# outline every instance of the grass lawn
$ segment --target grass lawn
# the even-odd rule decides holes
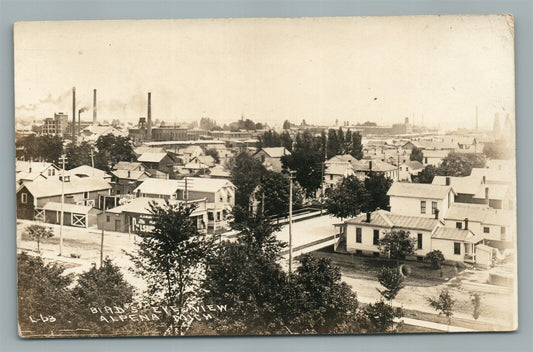
[[[375,280],[382,267],[396,267],[396,261],[385,258],[380,258],[362,255],[336,253],[328,249],[324,249],[311,253],[315,256],[320,258],[325,257],[331,259],[333,264],[342,268],[344,275],[354,278],[371,279]],[[454,267],[456,266],[443,265],[441,270],[432,269],[429,264],[416,261],[404,260],[399,263],[405,264],[411,267],[411,274],[408,276],[409,280],[409,285],[427,287],[441,284],[456,276],[464,269]]]

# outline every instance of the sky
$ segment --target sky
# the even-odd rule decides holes
[[[466,16],[428,16],[240,19],[27,22],[15,23],[14,33],[15,53],[15,119],[41,119],[59,112],[72,113],[72,87],[76,87],[77,109],[88,107],[81,119],[92,120],[92,89],[98,89],[98,120],[118,119],[133,122],[146,115],[147,93],[152,92],[152,118],[171,123],[191,122],[208,116],[221,124],[234,121],[242,117],[280,127],[285,120],[332,126],[336,119],[353,123],[371,121],[384,125],[402,122],[408,117],[418,125],[446,128],[474,128],[476,110],[478,106],[480,128],[492,128],[495,113],[502,119],[508,114],[514,120],[514,35],[512,18],[502,15]]]

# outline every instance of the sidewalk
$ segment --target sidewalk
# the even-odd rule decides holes
[[[403,318],[395,318],[394,320],[396,323],[403,322],[404,324],[423,327],[447,332],[475,332],[478,330],[474,330],[461,327],[455,326],[450,325],[450,326],[443,324],[420,320],[416,319],[401,317]]]

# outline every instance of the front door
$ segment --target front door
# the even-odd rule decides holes
[[[121,224],[121,220],[115,220],[115,231],[120,231]]]

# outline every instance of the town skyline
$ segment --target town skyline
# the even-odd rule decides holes
[[[117,119],[136,123],[139,117],[146,116],[146,93],[152,92],[152,117],[170,123],[185,123],[209,116],[221,125],[244,117],[279,128],[286,119],[297,124],[305,119],[308,124],[331,125],[337,120],[358,123],[372,121],[384,126],[403,122],[406,116],[415,125],[474,128],[478,106],[479,129],[491,129],[495,113],[499,113],[501,123],[508,113],[514,122],[514,66],[511,31],[501,28],[512,25],[507,16],[404,16],[391,21],[386,18],[361,18],[255,19],[210,20],[199,26],[193,20],[137,21],[104,21],[47,23],[47,34],[35,30],[39,22],[17,24],[17,34],[24,38],[15,45],[16,120],[39,119],[53,116],[57,111],[71,115],[71,89],[76,86],[77,108],[89,107],[82,120],[91,120],[92,90],[98,89],[98,121]],[[27,30],[38,35],[24,35]]]

